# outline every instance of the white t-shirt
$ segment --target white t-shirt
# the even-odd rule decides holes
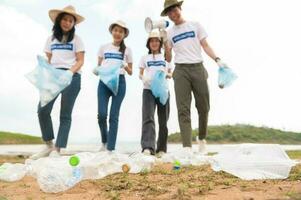
[[[132,52],[130,48],[128,47],[127,46],[124,55],[123,59],[122,57],[122,53],[119,50],[120,46],[116,46],[111,43],[110,43],[102,46],[101,46],[98,52],[98,57],[103,58],[101,65],[102,67],[104,66],[108,67],[117,63],[118,63],[123,60],[124,61],[127,63],[133,63]],[[122,67],[120,70],[120,74],[125,74],[125,71]]]
[[[50,36],[47,40],[44,50],[44,52],[53,54],[52,55],[50,63],[51,64],[57,68],[62,68],[69,69],[74,65],[76,64],[76,53],[85,51],[85,48],[83,43],[79,36],[75,35],[72,41],[65,44],[60,42],[56,39],[53,39],[53,36]]]
[[[154,54],[149,54],[142,57],[139,66],[140,68],[144,69],[144,76],[146,76],[150,81],[146,83],[144,83],[144,89],[150,89],[150,83],[153,78],[155,74],[158,70],[165,70],[167,73],[169,69],[172,69],[172,65],[169,63],[165,61],[165,58],[163,54],[159,54],[153,55]]]
[[[201,46],[200,41],[204,39],[208,36],[205,30],[201,24],[197,22],[193,22],[187,21],[182,24],[179,25],[175,25],[167,31],[168,42],[169,44],[173,49],[175,53],[174,63],[181,64],[187,63],[188,64],[195,63],[199,63],[203,61],[202,54],[202,50]]]

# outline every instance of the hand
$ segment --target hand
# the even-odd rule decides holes
[[[166,76],[167,79],[171,79],[172,77],[172,73],[167,73]]]
[[[225,63],[220,59],[217,61],[217,65],[221,68],[224,67],[228,68],[228,65]]]
[[[159,30],[160,36],[163,40],[163,43],[166,43],[168,39],[167,38],[167,31],[163,29],[161,29]]]
[[[59,82],[61,82],[61,84],[65,85],[69,85],[71,83],[73,75],[74,75],[72,71],[70,70],[66,70],[59,78]]]
[[[100,66],[98,66],[94,68],[92,72],[97,76],[99,75],[99,74],[98,70]]]
[[[126,61],[122,61],[122,67],[120,68],[127,68],[128,67],[128,63]]]
[[[139,77],[140,81],[141,79],[143,83],[150,83],[151,79],[150,81],[150,78],[144,75],[140,74]]]

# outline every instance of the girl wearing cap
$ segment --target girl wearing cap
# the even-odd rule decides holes
[[[39,102],[38,109],[38,117],[43,139],[46,144],[46,148],[40,152],[32,156],[31,159],[36,159],[48,156],[52,153],[52,156],[58,156],[60,152],[61,148],[66,148],[71,124],[71,116],[74,104],[80,90],[81,80],[80,70],[84,63],[84,52],[85,52],[83,43],[79,36],[75,35],[75,26],[83,21],[85,19],[78,14],[73,6],[68,6],[60,10],[50,10],[49,15],[54,24],[52,30],[53,33],[47,40],[44,50],[51,65],[57,68],[65,71],[64,75],[60,77],[60,81],[69,81],[71,76],[72,78],[71,84],[62,91],[61,96],[60,123],[55,145],[53,144],[54,134],[51,117],[51,112],[56,98],[45,106],[42,108]]]
[[[168,133],[167,122],[169,118],[169,98],[165,105],[161,104],[158,98],[155,98],[150,89],[150,84],[153,78],[157,71],[162,70],[166,73],[166,78],[172,78],[172,70],[171,65],[167,62],[165,60],[164,54],[161,53],[161,51],[163,44],[162,40],[158,32],[151,32],[148,38],[146,46],[148,49],[148,54],[142,57],[140,63],[140,72],[139,77],[143,82],[144,86],[143,95],[142,118],[143,118],[141,144],[143,153],[149,155],[153,155],[157,152],[160,156],[167,151],[167,141]],[[156,134],[154,117],[156,106],[157,110],[159,125],[159,135],[158,140],[156,146]]]
[[[206,152],[206,140],[208,119],[208,115],[210,107],[209,100],[209,91],[207,81],[208,75],[206,70],[203,65],[202,48],[207,55],[215,61],[216,61],[219,67],[226,66],[215,53],[206,40],[207,34],[202,25],[198,22],[187,21],[182,17],[181,10],[181,6],[184,0],[165,0],[164,9],[161,14],[161,16],[168,16],[171,21],[174,22],[174,26],[169,29],[167,33],[162,31],[161,35],[164,35],[164,42],[168,47],[166,53],[168,62],[171,60],[171,52],[172,48],[175,53],[174,61],[176,66],[173,75],[176,98],[178,113],[178,117],[182,139],[183,147],[187,147],[188,150],[191,150],[192,142],[192,133],[190,113],[190,107],[192,98],[191,93],[194,94],[196,106],[199,116],[199,150],[202,154]]]
[[[100,67],[108,67],[120,62],[121,59],[123,61],[123,65],[120,70],[119,85],[116,97],[107,86],[100,80],[98,87],[98,122],[101,134],[102,142],[102,146],[100,151],[108,150],[109,151],[114,151],[116,143],[118,128],[119,116],[120,108],[126,92],[126,86],[125,73],[132,75],[132,65],[133,61],[132,56],[132,52],[130,48],[126,46],[124,40],[129,34],[129,30],[124,22],[119,20],[115,22],[110,25],[109,30],[113,37],[113,41],[100,47],[98,54],[98,67],[93,70],[94,75],[98,75],[97,68]],[[111,97],[111,106],[109,116],[109,129],[107,124],[108,108],[108,104]]]

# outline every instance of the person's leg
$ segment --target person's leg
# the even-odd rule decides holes
[[[115,150],[116,141],[117,137],[119,118],[119,115],[122,102],[125,96],[126,90],[126,84],[125,77],[122,75],[120,75],[119,82],[118,92],[116,96],[113,95],[112,98],[112,102],[110,112],[110,117],[109,122],[110,124],[108,136],[107,148],[110,152],[111,151]]]
[[[153,155],[155,152],[155,142],[156,138],[155,125],[154,116],[156,103],[155,102],[155,98],[152,93],[151,90],[145,89],[143,91],[143,96],[142,115],[142,130],[141,143],[142,151],[146,150],[144,149],[149,149]]]
[[[167,152],[167,148],[168,130],[167,123],[169,118],[170,108],[170,103],[169,105],[170,97],[165,105],[163,105],[157,100],[158,113],[159,129],[159,134],[157,144],[157,149],[156,151],[157,153],[161,151],[166,153]]]
[[[190,70],[183,66],[177,65],[173,74],[175,92],[177,108],[178,112],[178,117],[181,134],[182,139],[183,147],[191,147],[192,145],[192,134],[191,121],[190,110],[192,97],[191,95],[192,87],[190,77],[187,71]]]
[[[99,82],[98,89],[98,122],[101,134],[101,139],[104,146],[107,142],[108,133],[107,122],[108,108],[109,98],[110,98],[112,94],[111,92],[104,83],[100,80]]]
[[[192,70],[191,69],[192,84],[192,88],[195,99],[195,105],[198,111],[199,119],[199,140],[202,140],[206,138],[207,132],[208,119],[208,115],[210,108],[209,95],[209,91],[207,81],[208,75],[206,70],[202,64],[199,65],[201,66],[198,66]]]
[[[61,101],[60,118],[60,122],[58,134],[56,142],[56,147],[59,148],[66,148],[72,120],[72,112],[75,102],[80,90],[81,86],[81,75],[77,73],[73,75],[73,76],[71,84],[64,89],[61,94]]]
[[[53,123],[52,125],[51,113],[53,106],[57,97],[54,99],[46,105],[42,107],[41,108],[41,103],[38,104],[38,112],[37,110],[38,115],[39,123],[42,135],[42,138],[46,143],[52,141],[54,138]]]

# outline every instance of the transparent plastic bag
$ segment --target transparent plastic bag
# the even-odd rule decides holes
[[[168,84],[166,77],[166,73],[164,71],[160,70],[156,72],[151,83],[151,90],[153,95],[157,98],[159,98],[161,104],[164,105],[166,104],[169,97],[169,93]]]
[[[10,182],[18,181],[22,179],[26,174],[27,173],[27,169],[26,165],[17,163],[17,164],[4,163],[4,164],[0,166],[0,180]]]
[[[228,87],[237,79],[237,75],[228,67],[220,67],[218,71],[218,84],[220,88],[224,88]]]
[[[71,83],[72,79],[72,77],[66,77],[70,80],[61,82],[61,77],[65,77],[67,72],[65,70],[57,69],[49,64],[46,59],[41,56],[37,56],[38,63],[37,67],[34,70],[24,76],[39,90],[40,96],[40,102],[42,107],[46,105],[51,101],[63,90]]]
[[[106,66],[102,66],[97,69],[97,71],[101,81],[110,89],[115,96],[117,95],[118,91],[119,83],[120,69],[123,64],[121,60],[120,62],[115,64],[115,65]]]
[[[214,156],[213,157],[211,163],[213,170],[218,171],[222,170],[233,175],[245,180],[264,179],[284,179],[288,177],[291,169],[296,163],[289,158],[284,150],[278,145],[271,145],[249,144],[243,144],[238,147],[225,150]]]

